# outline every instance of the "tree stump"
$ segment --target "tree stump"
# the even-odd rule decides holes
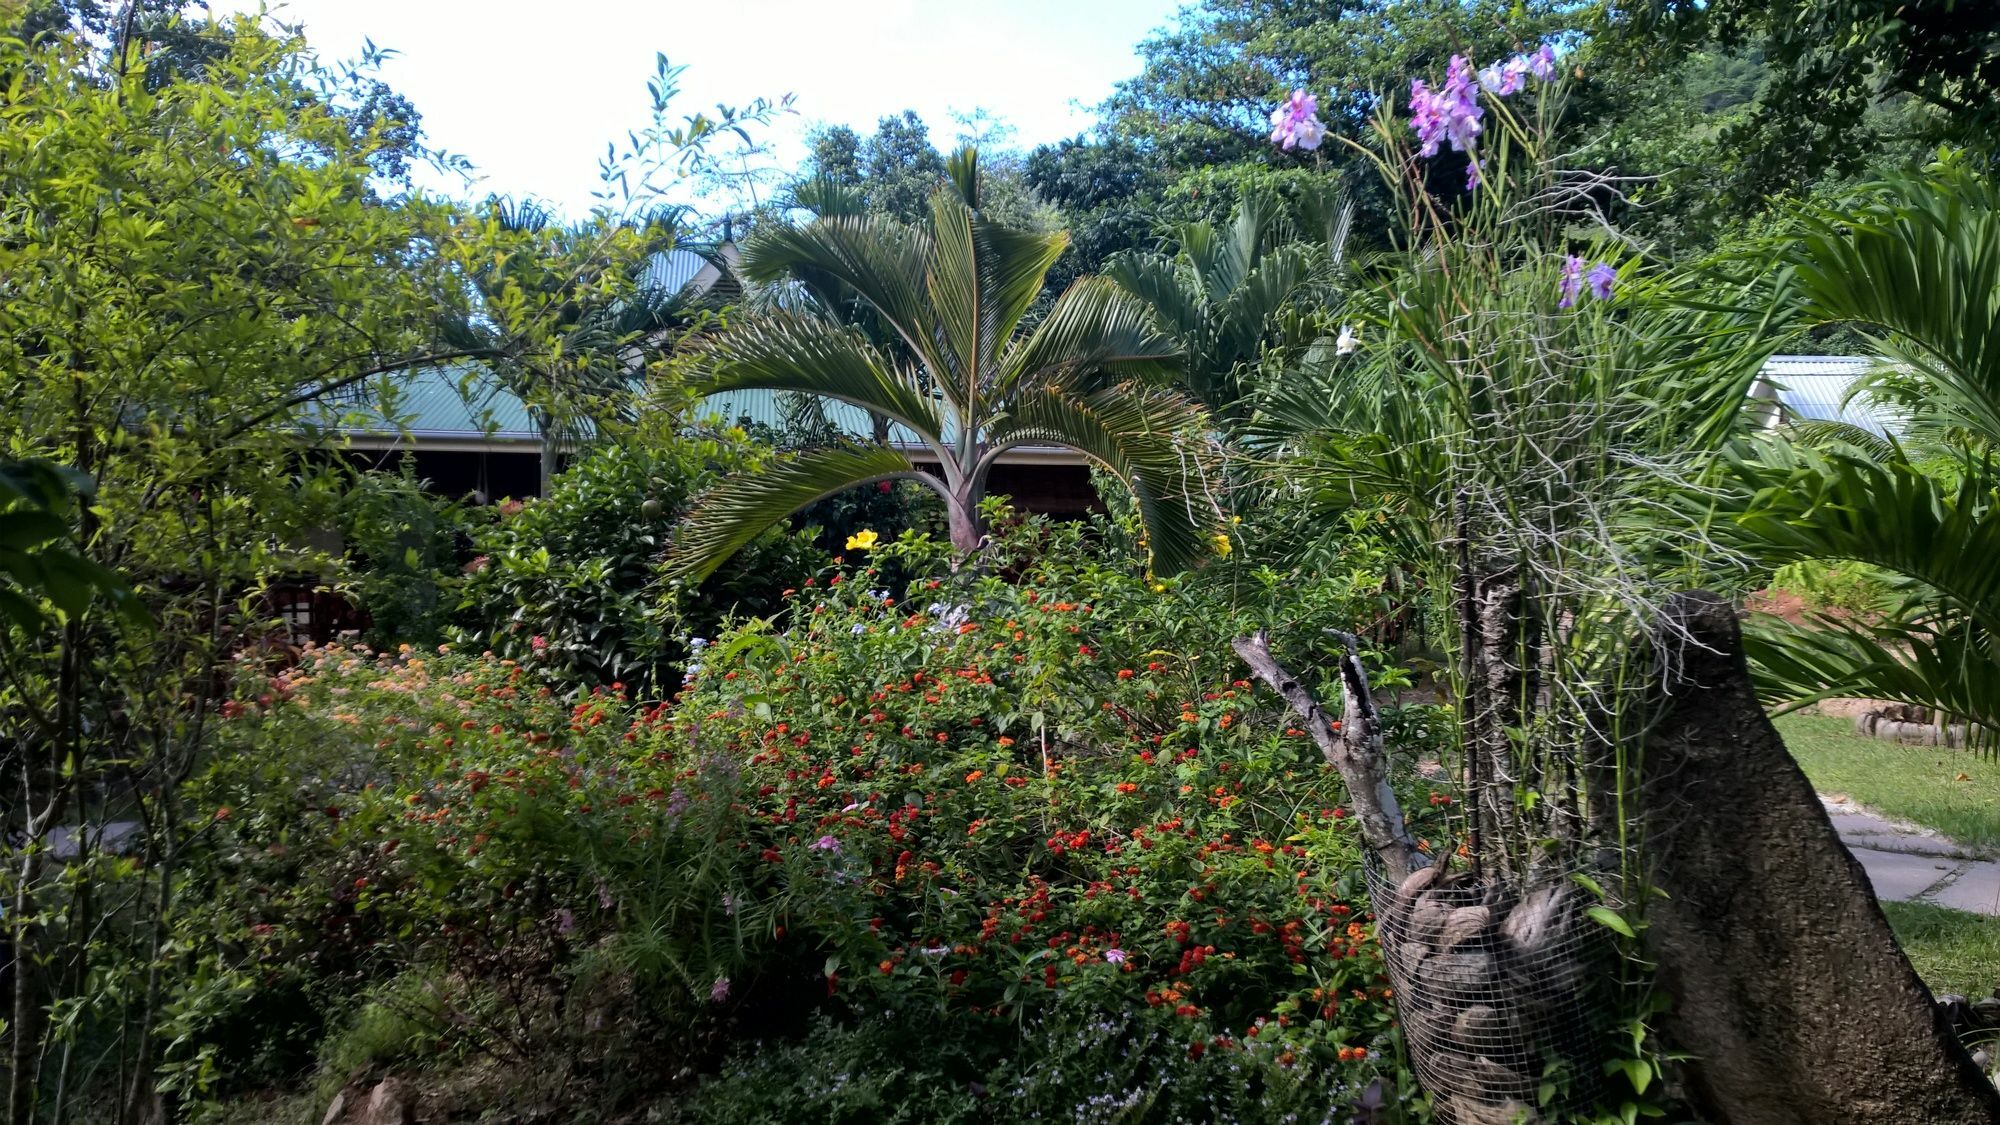
[[[1665,893],[1648,905],[1646,938],[1672,1006],[1660,1025],[1671,1046],[1694,1056],[1683,1068],[1687,1090],[1698,1106],[1719,1121],[1741,1125],[1872,1125],[1888,1122],[1977,1125],[2000,1123],[2000,1096],[1951,1036],[1928,991],[1904,957],[1859,864],[1845,851],[1812,788],[1784,746],[1752,691],[1733,605],[1709,594],[1683,594],[1670,605],[1659,649],[1678,665],[1645,748],[1641,798],[1652,884]]]

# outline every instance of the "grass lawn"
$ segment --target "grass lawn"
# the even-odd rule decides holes
[[[1882,902],[1882,906],[1915,969],[1937,994],[1955,992],[1975,999],[1992,994],[2000,985],[2000,919],[1921,903]]]
[[[1816,714],[1778,716],[1775,722],[1793,756],[1821,794],[1841,794],[1888,816],[1929,827],[1965,844],[2000,850],[2000,762],[1962,749],[1902,745],[1854,734],[1850,721]]]

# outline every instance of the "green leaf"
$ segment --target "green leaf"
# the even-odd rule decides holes
[[[1629,939],[1636,938],[1636,933],[1627,921],[1615,911],[1602,905],[1590,907],[1586,912],[1589,917],[1610,929]]]
[[[66,538],[70,531],[67,522],[46,512],[35,510],[18,510],[0,513],[0,547],[26,551]]]

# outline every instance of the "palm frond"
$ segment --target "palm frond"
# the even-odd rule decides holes
[[[1185,283],[1182,271],[1171,259],[1152,254],[1127,253],[1117,256],[1107,263],[1103,275],[1151,308],[1165,330],[1181,340],[1184,347],[1197,338],[1205,326],[1206,314],[1202,297],[1194,287]]]
[[[905,455],[879,446],[844,446],[815,449],[769,464],[760,471],[730,477],[706,493],[684,521],[667,567],[668,575],[692,584],[705,578],[760,533],[796,511],[824,497],[852,487],[886,479],[912,478],[938,488],[935,479],[919,471]]]
[[[992,426],[987,464],[1008,447],[1032,444],[1054,445],[1075,449],[1117,477],[1133,492],[1147,536],[1152,567],[1161,574],[1177,573],[1195,565],[1213,549],[1207,536],[1216,527],[1220,509],[1205,489],[1214,480],[1215,466],[1206,450],[1188,439],[1201,430],[1200,408],[1179,393],[1130,382],[1077,395],[1060,386],[1037,386],[1018,393],[1005,417]]]
[[[1993,629],[2000,628],[2000,524],[1991,501],[1993,481],[1974,477],[1952,486],[1900,461],[1880,462],[1852,452],[1808,450],[1768,438],[1735,450],[1719,469],[1724,492],[1715,502],[1723,518],[1714,533],[1772,563],[1809,559],[1847,559],[1883,569],[1931,588],[1956,606],[1956,611]]]
[[[1924,411],[2000,445],[2000,193],[1982,176],[1963,166],[1949,166],[1926,173],[1899,175],[1872,186],[1858,204],[1844,208],[1815,210],[1804,217],[1805,232],[1791,253],[1805,314],[1812,321],[1850,324],[1875,331],[1877,353],[1923,378],[1932,388]]]
[[[1171,373],[1181,352],[1175,341],[1157,328],[1149,309],[1106,278],[1081,278],[1066,289],[1032,333],[1016,342],[1000,359],[992,393],[1000,397],[1027,382],[1053,380],[1074,384],[1103,372],[1116,377],[1150,377]]]
[[[821,173],[792,186],[787,201],[791,207],[810,212],[814,217],[823,219],[838,216],[858,217],[867,214],[866,194],[857,186],[841,183]]]
[[[1898,456],[1898,445],[1894,439],[1850,422],[1825,419],[1806,419],[1793,422],[1784,427],[1786,434],[1798,445],[1811,449],[1832,449],[1848,447],[1879,461],[1885,461]]]
[[[750,280],[769,284],[792,276],[824,294],[848,289],[879,313],[884,321],[924,363],[942,371],[947,366],[937,347],[924,283],[931,254],[929,238],[884,216],[835,215],[803,225],[782,224],[764,229],[753,236],[743,250],[740,271]]]
[[[749,320],[707,342],[702,353],[702,374],[691,389],[701,396],[748,389],[788,391],[834,399],[877,412],[904,424],[943,455],[943,423],[930,396],[898,374],[861,333],[812,316],[780,312]]]
[[[926,280],[940,333],[949,344],[950,366],[939,372],[941,387],[967,410],[976,403],[997,354],[1042,289],[1046,275],[1068,242],[1066,235],[1013,230],[985,220],[950,191],[942,189],[932,195],[933,260]]]
[[[1961,628],[1875,628],[1821,617],[1807,626],[1759,614],[1744,631],[1745,652],[1754,666],[1759,693],[1770,706],[1791,709],[1829,698],[1848,697],[1885,700],[1924,708],[1968,726],[1968,744],[1990,752],[2000,747],[2000,666],[1988,637]]]

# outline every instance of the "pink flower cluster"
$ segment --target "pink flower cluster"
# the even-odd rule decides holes
[[[1323,123],[1317,118],[1317,99],[1302,89],[1295,89],[1286,101],[1273,111],[1270,118],[1273,128],[1270,141],[1288,151],[1295,147],[1308,151],[1316,150],[1324,139],[1325,131]]]
[[[1427,158],[1437,155],[1441,142],[1448,142],[1453,150],[1466,153],[1472,157],[1468,172],[1468,189],[1478,182],[1479,163],[1475,145],[1482,128],[1483,110],[1480,106],[1470,64],[1463,55],[1452,55],[1449,61],[1446,78],[1442,87],[1434,91],[1420,78],[1411,81],[1411,123],[1420,144],[1420,154]]]
[[[1451,55],[1444,84],[1434,90],[1422,79],[1412,79],[1410,100],[1411,124],[1425,158],[1436,156],[1442,144],[1468,155],[1467,190],[1478,186],[1482,168],[1475,144],[1483,128],[1484,112],[1478,101],[1481,87],[1496,97],[1505,97],[1523,89],[1530,74],[1541,81],[1552,81],[1557,74],[1554,49],[1545,43],[1533,53],[1517,55],[1505,62],[1476,71],[1464,55]]]

